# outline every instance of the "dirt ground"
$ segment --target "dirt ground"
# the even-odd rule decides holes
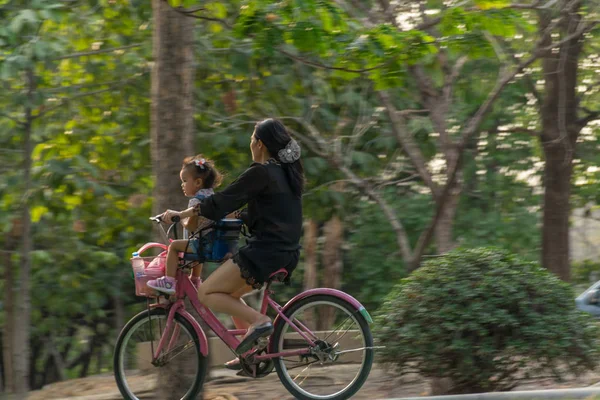
[[[205,395],[204,399],[209,400],[268,400],[294,399],[279,381],[275,372],[264,378],[255,380],[236,376],[235,372],[221,369],[212,369],[211,374],[211,379],[205,386]],[[86,378],[66,381],[49,385],[38,391],[31,392],[27,400],[54,400],[58,399],[81,400],[116,400],[121,398],[112,375],[99,375]],[[361,390],[352,398],[367,400],[429,395],[428,381],[417,376],[396,377],[381,366],[375,364],[367,381]],[[569,388],[590,386],[600,382],[600,372],[587,374],[559,384],[549,379],[538,380],[524,383],[514,390]],[[151,392],[153,385],[152,380],[146,377],[144,383]],[[344,374],[344,367],[335,369],[335,374]]]

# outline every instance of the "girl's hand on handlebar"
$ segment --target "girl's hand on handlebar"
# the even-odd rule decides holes
[[[162,215],[161,217],[163,222],[168,223],[173,223],[177,221],[178,222],[181,218],[180,212],[172,210],[166,210]]]

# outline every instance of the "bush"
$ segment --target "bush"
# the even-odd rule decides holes
[[[387,297],[383,305],[376,314],[375,335],[379,342],[387,346],[382,352],[383,361],[393,364],[401,374],[415,372],[430,378],[447,378],[451,383],[450,393],[469,393],[511,390],[518,380],[546,372],[559,379],[568,373],[575,374],[595,367],[598,353],[598,328],[593,319],[575,309],[574,298],[571,288],[546,270],[533,263],[526,262],[504,251],[491,248],[467,249],[457,250],[427,262],[409,277],[401,281]]]

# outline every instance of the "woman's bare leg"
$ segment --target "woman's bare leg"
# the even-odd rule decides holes
[[[218,312],[222,312],[238,318],[252,325],[256,325],[262,323],[270,321],[270,318],[248,306],[232,295],[245,288],[249,287],[246,282],[241,276],[239,267],[230,259],[213,272],[200,287],[198,291],[198,300],[212,310]]]
[[[252,287],[246,285],[246,286],[242,288],[236,292],[232,294],[233,297],[239,299],[239,301],[246,305],[248,305],[246,303],[241,297],[249,293],[253,290]],[[237,329],[247,329],[250,325],[246,322],[243,320],[236,317],[232,317],[234,324]]]

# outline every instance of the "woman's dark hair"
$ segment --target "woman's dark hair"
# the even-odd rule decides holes
[[[299,157],[296,161],[290,163],[282,162],[278,155],[279,151],[285,148],[292,139],[286,127],[279,120],[268,118],[256,124],[255,136],[265,145],[270,154],[276,161],[280,162],[286,173],[292,191],[296,196],[300,197],[303,193],[305,181],[303,165]]]
[[[222,181],[222,176],[215,167],[213,162],[205,158],[200,154],[190,157],[186,157],[183,161],[182,169],[184,169],[192,174],[194,178],[198,178],[202,179],[204,189],[214,188],[219,186]]]

